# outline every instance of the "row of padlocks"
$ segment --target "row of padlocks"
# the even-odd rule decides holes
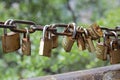
[[[2,28],[4,29],[4,33],[2,36],[2,44],[3,52],[6,53],[12,52],[17,50],[21,48],[23,55],[31,55],[31,48],[30,33],[34,33],[36,31],[43,31],[42,37],[40,39],[39,55],[42,55],[50,58],[52,50],[53,49],[58,47],[58,38],[59,36],[63,36],[62,46],[66,52],[70,52],[72,49],[73,44],[76,42],[79,50],[82,51],[87,49],[90,52],[96,54],[96,57],[104,61],[109,59],[111,64],[115,64],[120,63],[120,41],[119,36],[120,36],[118,32],[120,31],[120,30],[119,26],[114,29],[103,28],[96,24],[92,24],[90,27],[86,28],[81,27],[77,26],[76,25],[75,23],[63,24],[55,24],[45,25],[44,27],[35,23],[31,21],[18,20],[8,19],[8,20],[4,22],[0,22],[0,28]],[[18,27],[18,24],[20,24],[28,26],[28,27],[21,29],[23,28]],[[63,32],[58,32],[57,27],[59,27],[64,28]],[[21,40],[20,36],[20,33],[23,33],[23,37]],[[11,30],[9,31],[11,32],[7,32],[7,29]],[[94,43],[92,42],[95,41]],[[97,45],[94,45],[95,44]]]

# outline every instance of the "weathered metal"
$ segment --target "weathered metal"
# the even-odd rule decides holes
[[[70,72],[61,74],[51,75],[39,77],[34,78],[22,79],[23,80],[120,80],[120,64],[116,64],[118,65],[114,65],[102,67],[91,69],[78,71]]]

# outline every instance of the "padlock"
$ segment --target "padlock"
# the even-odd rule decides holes
[[[76,28],[75,23],[70,23],[72,24],[69,24],[66,30],[67,31],[63,31],[67,33],[69,28],[72,28],[73,30],[72,36],[64,36],[63,38],[62,45],[64,49],[66,52],[70,52],[75,41],[76,33]]]
[[[18,50],[20,47],[20,37],[19,33],[11,32],[7,33],[7,29],[4,28],[4,35],[2,35],[2,44],[3,52],[6,53],[12,52]],[[9,22],[12,20],[7,20],[4,25],[9,25]]]
[[[112,39],[111,40],[110,36],[106,35],[109,34],[109,31],[105,32],[104,31],[103,37],[104,41],[103,41],[105,49],[105,56],[107,53],[107,61],[110,57],[109,56],[110,52],[109,54],[110,48],[110,43]]]
[[[118,41],[118,36],[116,32],[112,31],[111,31],[115,36],[115,41],[113,38],[112,41],[110,43],[110,62],[111,64],[115,64],[120,63],[120,50],[118,44],[119,46]]]
[[[107,35],[108,32],[104,32],[103,37],[103,42],[100,42],[100,38],[96,45],[96,52],[95,52],[98,59],[100,59],[104,61],[109,59],[109,52],[110,48],[109,50],[111,38],[108,36]]]
[[[99,40],[96,44],[96,49],[95,53],[97,58],[104,61],[107,60],[108,48],[104,43],[105,42],[100,42],[100,38]]]
[[[31,44],[29,32],[27,27],[26,29],[26,33],[24,33],[22,41],[22,51],[23,55],[25,55],[30,56],[31,54]]]
[[[95,53],[97,58],[104,61],[107,60],[108,50],[109,49],[108,44],[110,44],[105,42],[109,40],[108,38],[110,37],[106,37],[106,33],[104,33],[103,38],[103,42],[100,41],[100,37],[97,43],[96,44],[96,49]]]
[[[100,26],[95,23],[91,25],[88,29],[88,31],[93,41],[94,40],[98,39],[103,36],[103,33],[100,27],[98,27]]]
[[[58,35],[53,34],[51,33],[52,44],[52,48],[57,48],[58,46]]]
[[[118,38],[118,47],[120,50],[120,38]],[[116,29],[120,29],[120,26],[116,26],[115,30]],[[119,34],[118,32],[117,34]]]
[[[120,50],[120,39],[118,39],[118,46]]]
[[[98,26],[95,22],[92,26],[91,24],[91,27],[93,30],[97,35],[97,36],[102,37],[103,36],[103,32],[99,25]]]
[[[94,53],[95,51],[95,47],[91,38],[91,36],[89,36],[87,29],[84,28],[85,35],[86,47],[87,48],[89,52]]]
[[[51,33],[52,45],[52,47],[53,49],[58,47],[58,35]],[[55,28],[55,25],[53,24],[49,27],[54,28]]]
[[[47,31],[47,29],[49,26],[50,25],[45,25],[43,29],[43,36],[40,41],[39,54],[40,55],[44,56],[49,57],[51,56],[52,46],[52,40],[51,35],[49,31]]]
[[[111,45],[110,54],[110,62],[111,64],[115,64],[120,63],[120,49],[117,47],[115,46],[119,44],[114,41],[111,41]]]
[[[76,34],[76,37],[77,45],[79,49],[80,51],[81,49],[81,51],[86,49],[85,45],[85,41],[83,36],[82,33],[78,33],[80,34]],[[77,31],[81,30],[80,26],[79,28],[78,26]]]
[[[92,29],[91,27],[87,29],[89,34],[90,34],[92,40],[95,40],[99,38]]]

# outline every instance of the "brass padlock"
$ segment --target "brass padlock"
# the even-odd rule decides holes
[[[112,39],[107,35],[109,32],[108,30],[108,32],[104,32],[103,37],[104,41],[103,41],[105,49],[105,56],[107,53],[107,61],[110,57],[109,56],[110,52],[109,54],[110,48],[110,43]]]
[[[100,27],[98,27],[100,26],[95,23],[91,25],[88,29],[88,31],[93,41],[94,40],[98,39],[103,36],[103,33]]]
[[[58,46],[58,35],[53,34],[51,33],[52,44],[52,48],[57,48]]]
[[[50,57],[51,55],[52,45],[52,41],[50,32],[47,31],[47,29],[49,26],[50,25],[45,25],[43,29],[43,35],[40,41],[39,54],[40,55]]]
[[[118,36],[116,32],[112,31],[111,31],[115,36],[115,40],[113,39],[110,43],[110,62],[111,64],[115,64],[120,63],[120,50],[118,44],[119,46],[118,41]]]
[[[87,29],[84,28],[85,35],[86,47],[87,48],[89,52],[94,53],[95,51],[95,47],[91,38],[91,36],[89,36]]]
[[[110,62],[111,64],[115,64],[120,63],[120,48],[119,50],[118,45],[117,47],[115,46],[119,44],[114,41],[111,41],[111,45],[110,54]]]
[[[58,46],[58,35],[51,33],[52,44],[52,48],[57,48]],[[55,25],[53,24],[52,23],[51,28],[55,28]]]
[[[11,32],[7,33],[7,29],[4,28],[4,35],[2,35],[2,44],[3,52],[6,53],[15,51],[19,49],[20,47],[20,37],[19,33]],[[4,25],[9,25],[9,22],[12,20],[7,20]]]
[[[23,55],[27,55],[27,56],[31,55],[31,44],[29,32],[27,27],[26,29],[26,33],[24,33],[22,41],[22,51]]]
[[[72,28],[73,30],[72,36],[64,36],[63,38],[62,45],[64,49],[66,52],[70,52],[75,41],[76,33],[76,28],[75,23],[71,23],[73,24],[69,24],[66,31],[63,31],[67,33],[69,30],[67,29]]]
[[[96,44],[96,49],[95,53],[97,58],[104,61],[107,60],[108,48],[105,44],[104,42],[100,42],[100,38],[99,40]]]
[[[80,51],[81,50],[85,50],[86,49],[85,45],[85,41],[83,36],[82,33],[78,33],[80,34],[76,34],[76,37],[77,45]],[[77,31],[81,30],[83,29],[79,27],[78,26]]]

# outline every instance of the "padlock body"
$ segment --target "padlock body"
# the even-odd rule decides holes
[[[94,25],[91,25],[91,27],[96,34],[97,36],[102,37],[103,36],[103,32],[100,27],[100,26],[96,24],[92,24]]]
[[[77,40],[77,45],[79,50],[85,50],[86,49],[85,45],[85,41],[83,37],[81,35],[77,37],[76,42]]]
[[[53,35],[52,37],[51,35],[52,43],[52,48],[57,48],[58,46],[58,36],[57,35]]]
[[[95,47],[91,39],[89,38],[87,38],[86,41],[86,46],[89,52],[94,53],[95,51]]]
[[[5,35],[2,35],[2,42],[3,52],[6,53],[15,51],[19,49],[20,47],[20,37],[19,33],[10,32]]]
[[[22,51],[23,55],[29,55],[27,56],[31,55],[31,43],[27,38],[23,38],[22,41]]]
[[[105,45],[104,47],[104,43],[102,42],[96,44],[96,49],[95,53],[97,58],[104,61],[107,60],[108,49]]]
[[[89,30],[88,31],[90,35],[92,40],[95,40],[99,38],[100,37],[96,35],[96,34],[91,27],[87,29]]]
[[[88,31],[92,39],[93,40],[94,40],[98,39],[103,36],[103,33],[100,27],[98,27],[100,26],[96,24],[92,24],[88,29]]]
[[[110,62],[111,64],[115,64],[120,63],[120,49],[116,49],[118,50],[111,50],[110,53]]]
[[[49,57],[51,56],[52,44],[52,39],[44,38],[45,39],[41,38],[39,50],[39,55],[40,55],[44,56]]]
[[[66,36],[64,36],[62,44],[63,47],[66,52],[70,52],[75,41],[72,37]]]

